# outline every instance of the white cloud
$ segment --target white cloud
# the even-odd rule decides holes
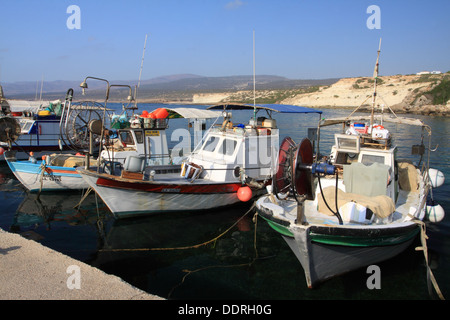
[[[240,7],[245,3],[240,0],[235,0],[228,2],[225,6],[225,8],[230,10],[239,8]]]

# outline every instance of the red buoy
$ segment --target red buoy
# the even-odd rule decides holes
[[[0,155],[3,155],[5,151],[6,150],[2,147],[0,147]]]
[[[238,199],[243,202],[245,202],[249,201],[252,197],[252,191],[250,187],[246,186],[243,186],[239,188],[237,192]]]

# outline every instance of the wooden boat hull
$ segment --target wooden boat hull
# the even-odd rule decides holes
[[[237,195],[237,190],[241,187],[241,182],[207,183],[201,183],[198,181],[191,183],[187,180],[184,184],[180,178],[178,183],[166,183],[159,181],[141,181],[133,179],[127,179],[105,174],[98,174],[78,167],[78,171],[85,180],[97,193],[109,208],[116,218],[122,218],[159,213],[206,210],[223,207],[235,204],[240,202]],[[254,192],[254,196],[258,193]]]
[[[308,287],[311,288],[328,279],[374,264],[387,260],[403,252],[406,248],[410,246],[414,239],[413,237],[404,242],[395,245],[385,246],[354,247],[348,246],[330,245],[304,240],[283,236],[283,237],[303,267]]]
[[[420,231],[420,227],[412,221],[401,222],[390,225],[344,226],[310,225],[295,225],[276,217],[266,208],[257,203],[256,209],[260,217],[267,221],[271,228],[278,232],[282,236],[301,264],[304,270],[307,286],[311,288],[328,279],[367,266],[387,260],[401,253],[411,244]]]
[[[74,190],[87,189],[88,185],[77,172],[75,168],[54,166],[43,166],[41,161],[37,161],[35,164],[29,161],[7,161],[8,164],[11,170],[19,181],[31,192],[48,191],[55,191]]]

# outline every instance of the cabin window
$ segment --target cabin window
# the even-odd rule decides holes
[[[342,152],[359,153],[360,147],[360,141],[358,136],[352,136],[344,134],[335,134],[335,141],[337,148],[338,151]]]
[[[385,157],[383,156],[381,156],[364,154],[363,153],[361,162],[366,165],[370,165],[374,163],[378,163],[383,164],[385,163]]]
[[[136,139],[136,141],[138,144],[142,144],[143,142],[143,132],[140,130],[136,130],[138,131],[134,131]]]
[[[120,138],[122,142],[128,145],[129,144],[134,144],[133,136],[132,138],[131,132],[127,131],[121,131],[120,134]]]
[[[205,151],[213,152],[215,149],[220,139],[220,137],[212,136],[210,136],[206,141],[204,144],[203,149]]]
[[[237,141],[229,139],[224,139],[222,144],[218,152],[224,155],[231,156],[233,155],[237,145]]]
[[[25,122],[22,127],[21,131],[24,132],[29,133],[30,129],[34,123],[35,122]]]

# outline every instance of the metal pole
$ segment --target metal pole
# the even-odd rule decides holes
[[[254,109],[254,123],[256,126],[256,84],[255,67],[255,32],[253,29],[253,91]]]

